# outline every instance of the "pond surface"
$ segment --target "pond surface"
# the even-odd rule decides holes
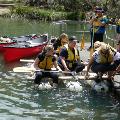
[[[120,118],[120,102],[115,96],[108,94],[97,94],[92,91],[88,88],[84,87],[82,91],[80,92],[71,92],[67,89],[64,87],[60,86],[60,87],[56,89],[46,90],[42,91],[34,88],[32,80],[27,79],[29,76],[29,74],[17,73],[12,72],[13,67],[28,65],[28,63],[20,62],[16,62],[9,64],[4,64],[3,60],[1,55],[0,64],[0,120],[119,120]],[[51,23],[37,22],[33,21],[21,20],[16,20],[6,19],[0,18],[0,26],[1,30],[0,34],[3,35],[7,35],[11,36],[18,35],[22,35],[34,33],[41,34],[45,33],[49,33],[50,37],[52,35],[58,35],[63,31],[68,32],[69,35],[75,35],[79,37],[80,39],[82,34],[80,34],[79,31],[88,30],[87,26],[86,25],[84,29],[84,25],[77,24],[71,23],[73,24],[67,24],[67,28],[62,27],[58,25]],[[88,33],[86,33],[85,36],[86,37]]]

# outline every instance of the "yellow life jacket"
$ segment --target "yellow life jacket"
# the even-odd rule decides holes
[[[102,53],[100,53],[100,59],[99,63],[103,64],[108,63],[114,62],[113,61],[113,54],[112,53],[108,54],[105,56],[102,55]]]
[[[94,30],[92,31],[97,32],[99,28],[101,25],[101,21],[100,21],[103,17],[103,16],[99,18],[98,19],[98,20],[93,22],[93,28]]]
[[[73,62],[80,59],[80,55],[79,57],[78,50],[75,48],[74,47],[75,53],[74,55],[73,51],[67,46],[69,45],[65,45],[66,48],[68,52],[68,56],[67,60]]]
[[[65,44],[60,43],[63,44],[57,48],[56,53],[60,54],[61,50],[67,43]]]
[[[53,57],[52,56],[46,57],[45,55],[45,59],[44,57],[43,61],[40,62],[38,66],[39,66],[40,69],[51,69],[53,66],[53,62],[52,61]]]
[[[68,45],[64,46],[67,48],[68,53],[68,57],[66,61],[67,61],[67,66],[68,64],[69,68],[72,68],[74,62],[80,59],[78,52],[76,48],[74,48],[75,51],[75,55],[70,48],[69,49]]]

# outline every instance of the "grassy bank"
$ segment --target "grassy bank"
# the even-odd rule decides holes
[[[83,20],[85,17],[86,16],[82,13],[76,12],[78,13],[70,12],[64,12],[62,11],[58,12],[60,11],[50,10],[42,9],[35,7],[22,6],[18,7],[14,7],[16,8],[12,9],[12,12],[11,10],[12,14],[14,14],[20,17],[24,17],[28,19],[34,19],[46,21],[61,20],[62,18],[62,20],[66,19],[73,20]]]

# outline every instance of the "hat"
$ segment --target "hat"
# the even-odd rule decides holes
[[[75,41],[76,43],[78,41],[76,37],[77,36],[72,36],[69,38],[69,42]]]
[[[51,50],[52,48],[53,50],[53,45],[46,45],[43,50],[45,52],[47,52]]]
[[[95,10],[95,12],[99,12],[104,13],[104,10],[101,8],[97,7]]]

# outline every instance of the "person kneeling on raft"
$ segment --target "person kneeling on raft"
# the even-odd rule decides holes
[[[76,46],[77,40],[75,36],[73,36],[69,38],[69,43],[62,48],[60,54],[60,55],[58,59],[58,64],[63,71],[75,71],[77,73],[82,71],[85,67],[85,66],[84,64],[80,62],[80,58],[78,49],[76,49]]]
[[[57,70],[61,70],[59,66],[58,67],[57,62],[55,56],[53,55],[54,51],[54,50],[52,45],[47,45],[43,50],[37,57],[35,60],[34,65],[34,66],[36,69],[37,70],[44,69],[45,71],[37,71],[35,77],[34,83],[36,84],[40,84],[41,83],[41,79],[44,77],[48,77],[52,78],[53,82],[53,87],[55,84],[55,87],[58,83],[58,74],[56,72],[52,72],[51,69],[52,67],[53,69],[53,65]],[[47,71],[51,71],[49,72],[44,72],[47,70]]]
[[[90,59],[90,60],[88,64],[86,73],[85,77],[87,78],[89,77],[88,73],[91,67],[91,69],[95,74],[96,72],[98,76],[99,72],[101,75],[100,74],[101,78],[103,74],[107,72],[108,72],[108,79],[110,74],[110,71],[113,71],[115,68],[116,67],[112,64],[114,60],[114,55],[109,46],[110,45],[108,45],[104,43],[102,43],[100,47],[95,51]],[[110,81],[109,79],[108,81]]]

